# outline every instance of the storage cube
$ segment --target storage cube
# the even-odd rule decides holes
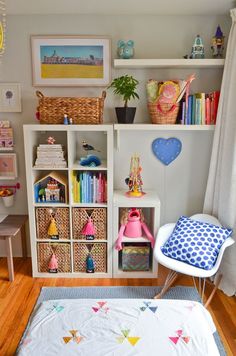
[[[54,253],[57,259],[58,263],[58,272],[71,272],[71,263],[70,244],[68,243],[49,243],[39,242],[37,244],[38,266],[38,271],[41,272],[49,272],[49,270],[48,265],[52,255]]]
[[[106,240],[107,238],[107,213],[106,208],[73,208],[72,211],[72,216],[73,238],[76,239],[86,239],[86,236],[82,234],[83,227],[84,227],[88,220],[88,217],[91,217],[93,225],[94,225],[95,229],[95,236],[94,240]]]
[[[52,215],[53,215],[55,220],[59,239],[69,239],[70,237],[69,213],[69,208],[36,208],[36,218],[37,238],[40,239],[49,239],[50,237],[48,234],[48,230],[51,220]]]
[[[106,273],[107,271],[107,244],[105,243],[79,243],[75,242],[73,247],[74,267],[74,272],[86,272],[86,260],[89,253],[90,253],[94,262],[95,268],[95,273],[97,272],[101,272]]]
[[[122,267],[123,271],[148,271],[150,268],[150,246],[146,245],[145,246],[139,245],[124,245],[122,251],[121,250],[122,256]]]

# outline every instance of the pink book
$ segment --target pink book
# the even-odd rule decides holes
[[[210,99],[207,95],[205,102],[205,121],[206,125],[210,125],[211,123],[211,106]]]

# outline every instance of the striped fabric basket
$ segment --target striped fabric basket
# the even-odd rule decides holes
[[[122,250],[122,267],[123,271],[148,271],[150,268],[150,248],[148,245],[142,246],[134,245],[130,245],[128,246],[124,246]]]

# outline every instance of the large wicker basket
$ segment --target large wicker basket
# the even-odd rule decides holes
[[[50,223],[51,217],[51,211],[52,209],[53,213],[56,223],[58,232],[58,234],[59,239],[69,239],[70,237],[69,215],[69,208],[36,208],[36,216],[37,238],[40,239],[49,239],[48,232],[48,228]]]
[[[103,116],[104,102],[106,95],[105,91],[102,92],[102,97],[47,97],[43,95],[40,91],[36,91],[36,94],[39,99],[39,105],[37,109],[39,118],[41,124],[63,124],[64,114],[68,114],[68,118],[72,118],[74,124],[101,124],[103,121]]]
[[[89,216],[91,217],[96,231],[95,236],[95,240],[99,240],[100,239],[104,240],[107,239],[107,222],[106,224],[107,219],[106,208],[73,208],[72,211],[72,219],[73,235],[73,239],[85,239],[85,237],[82,233],[82,230],[84,226],[87,222]]]
[[[148,102],[148,108],[150,117],[153,124],[175,124],[176,122],[180,106],[179,103],[173,104],[165,103],[161,104],[153,103]]]
[[[70,248],[70,244],[68,243],[43,243],[39,242],[37,245],[38,263],[38,271],[41,272],[48,272],[49,270],[48,265],[52,255],[52,253],[54,253],[58,261],[58,272],[71,272],[71,263]]]
[[[89,253],[90,253],[94,262],[95,270],[95,272],[101,272],[106,273],[107,271],[107,245],[105,242],[103,243],[98,242],[94,243],[79,243],[75,242],[74,245],[73,251],[74,259],[74,272],[86,272],[86,260]]]

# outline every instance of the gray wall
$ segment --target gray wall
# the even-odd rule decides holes
[[[36,88],[32,87],[31,68],[30,35],[37,34],[64,34],[109,35],[112,40],[112,59],[116,57],[116,44],[118,39],[133,39],[135,43],[135,58],[181,58],[186,54],[190,54],[193,40],[198,32],[202,37],[205,45],[206,57],[210,57],[210,41],[219,23],[227,39],[230,26],[230,16],[105,16],[53,15],[43,16],[37,15],[25,16],[13,15],[7,17],[7,35],[6,52],[0,60],[0,82],[16,82],[21,84],[22,92],[22,113],[0,113],[0,120],[9,119],[14,129],[15,149],[18,158],[19,176],[17,180],[21,185],[21,189],[16,194],[14,207],[6,209],[0,202],[0,213],[22,214],[27,212],[27,206],[22,125],[36,123],[35,116],[37,101],[35,94]],[[185,132],[179,133],[175,132],[125,133],[121,134],[121,151],[115,153],[115,188],[124,188],[124,178],[128,175],[130,155],[134,152],[140,153],[143,169],[144,190],[148,188],[157,190],[160,196],[162,205],[162,222],[173,221],[181,214],[190,214],[201,211],[205,189],[209,163],[212,140],[212,132]],[[197,78],[191,87],[193,91],[208,91],[220,89],[222,70],[163,70],[159,69],[117,70],[113,68],[112,73],[113,77],[126,73],[134,75],[140,82],[139,90],[140,100],[132,103],[137,106],[136,122],[149,122],[146,101],[145,85],[148,79],[152,78],[159,79],[186,78],[189,74],[194,72]],[[181,138],[183,145],[182,155],[168,167],[165,167],[155,159],[150,150],[151,141],[157,137],[174,137]],[[103,88],[91,88],[81,87],[67,88],[63,87],[49,88],[39,88],[47,96],[99,96]],[[112,92],[108,91],[105,107],[104,122],[116,122],[114,111],[114,107],[120,104],[119,99],[114,97]],[[13,248],[15,256],[21,255],[20,243],[16,239]],[[4,246],[0,243],[0,255],[5,255]]]

